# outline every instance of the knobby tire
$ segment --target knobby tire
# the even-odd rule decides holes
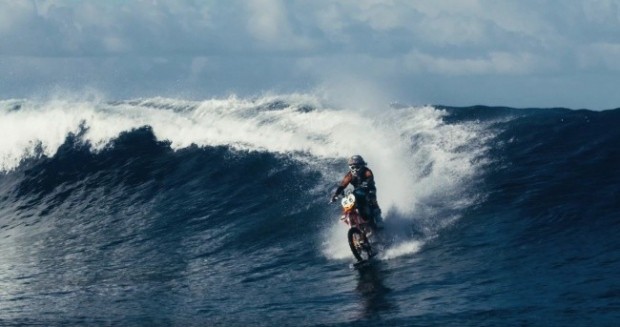
[[[352,227],[348,232],[348,242],[351,250],[355,258],[359,261],[363,261],[364,259],[362,256],[362,251],[365,251],[368,258],[371,256],[371,251],[369,242],[364,233],[360,229],[356,227]],[[363,249],[362,247],[359,248],[355,246],[354,237],[357,233],[358,239],[363,240],[365,245]]]

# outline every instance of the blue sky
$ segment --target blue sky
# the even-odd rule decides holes
[[[56,92],[100,92],[106,97],[119,99],[156,96],[201,99],[231,95],[256,96],[265,93],[315,93],[341,100],[342,106],[370,103],[440,104],[462,106],[479,104],[521,107],[557,107],[603,109],[620,108],[620,0],[446,0],[440,1],[340,0],[289,1],[273,0],[223,1],[90,1],[64,0],[33,1],[0,0],[0,98],[35,97]]]

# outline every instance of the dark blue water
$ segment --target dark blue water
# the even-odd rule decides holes
[[[358,137],[334,135],[347,115],[306,100],[293,104],[279,100],[245,104],[182,103],[158,99],[104,104],[5,102],[0,119],[20,127],[3,133],[3,171],[0,178],[0,326],[40,325],[191,326],[616,326],[620,324],[620,125],[620,109],[600,112],[557,109],[463,108],[390,108],[383,112],[359,115],[380,123],[383,115],[393,115],[400,123],[363,131],[379,144],[344,141]],[[364,153],[378,178],[379,200],[384,208],[388,246],[375,262],[361,269],[350,269],[353,258],[347,251],[346,230],[338,222],[339,208],[327,204],[329,192],[346,171],[346,155]],[[217,118],[200,119],[216,111]]]

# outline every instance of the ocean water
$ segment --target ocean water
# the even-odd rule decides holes
[[[63,99],[45,100],[0,100],[0,326],[529,326],[620,326],[620,110],[519,109],[490,107],[396,106],[366,110],[334,107],[312,95],[298,94],[241,99],[235,97],[199,101],[159,98],[113,101]],[[339,221],[340,207],[328,204],[330,193],[346,172],[346,157],[360,153],[374,172],[386,226],[381,236],[386,242],[376,260],[361,269],[351,269],[353,259],[346,241],[346,227]]]

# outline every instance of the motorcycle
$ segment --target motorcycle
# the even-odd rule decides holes
[[[369,239],[373,232],[369,222],[363,218],[358,207],[356,197],[353,193],[350,193],[341,200],[341,205],[343,209],[343,213],[340,219],[342,221],[349,226],[347,237],[350,248],[355,258],[360,262],[362,262],[371,258],[376,254]]]

